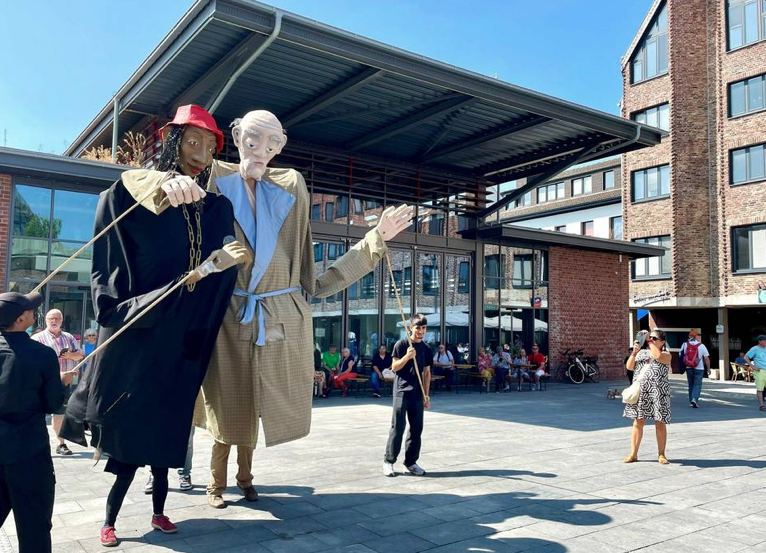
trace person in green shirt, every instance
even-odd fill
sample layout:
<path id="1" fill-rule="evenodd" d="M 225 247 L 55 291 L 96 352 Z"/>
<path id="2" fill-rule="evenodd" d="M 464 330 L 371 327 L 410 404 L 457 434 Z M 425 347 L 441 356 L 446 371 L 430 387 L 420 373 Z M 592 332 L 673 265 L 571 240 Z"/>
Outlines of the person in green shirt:
<path id="1" fill-rule="evenodd" d="M 336 345 L 333 344 L 329 346 L 329 351 L 325 351 L 322 355 L 322 368 L 325 372 L 325 381 L 329 386 L 332 371 L 336 370 L 340 362 L 341 357 L 337 349 Z M 327 397 L 327 387 L 325 387 L 322 397 Z"/>

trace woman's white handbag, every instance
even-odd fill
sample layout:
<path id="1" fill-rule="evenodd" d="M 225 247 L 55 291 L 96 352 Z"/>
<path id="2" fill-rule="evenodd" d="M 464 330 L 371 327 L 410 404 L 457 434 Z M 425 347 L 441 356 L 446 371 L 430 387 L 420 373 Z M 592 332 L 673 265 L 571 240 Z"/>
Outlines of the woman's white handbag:
<path id="1" fill-rule="evenodd" d="M 622 402 L 626 404 L 635 405 L 638 401 L 640 393 L 640 379 L 635 379 L 633 383 L 627 388 L 622 392 Z"/>

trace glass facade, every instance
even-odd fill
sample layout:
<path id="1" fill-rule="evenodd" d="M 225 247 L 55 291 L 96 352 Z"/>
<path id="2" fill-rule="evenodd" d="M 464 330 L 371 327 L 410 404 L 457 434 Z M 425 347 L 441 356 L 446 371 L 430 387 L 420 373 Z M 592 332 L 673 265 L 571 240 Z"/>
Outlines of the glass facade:
<path id="1" fill-rule="evenodd" d="M 31 290 L 53 270 L 57 268 L 92 237 L 93 228 L 98 198 L 97 194 L 60 189 L 54 186 L 43 186 L 31 183 L 17 182 L 13 188 L 13 211 L 11 227 L 11 248 L 7 290 L 25 293 Z M 90 277 L 92 258 L 92 248 L 84 252 L 53 279 L 44 289 L 45 302 L 41 308 L 36 324 L 40 327 L 44 326 L 44 311 L 56 308 L 61 310 L 64 316 L 64 329 L 79 339 L 84 330 L 96 326 L 90 299 Z"/>
<path id="2" fill-rule="evenodd" d="M 548 251 L 484 244 L 485 263 L 483 275 L 484 283 L 484 312 L 482 345 L 493 350 L 499 344 L 509 344 L 515 354 L 523 347 L 528 353 L 532 345 L 538 343 L 542 353 L 548 354 Z"/>
<path id="3" fill-rule="evenodd" d="M 652 22 L 637 49 L 632 59 L 631 83 L 636 83 L 668 72 L 668 28 L 667 5 L 663 5 L 661 9 Z"/>

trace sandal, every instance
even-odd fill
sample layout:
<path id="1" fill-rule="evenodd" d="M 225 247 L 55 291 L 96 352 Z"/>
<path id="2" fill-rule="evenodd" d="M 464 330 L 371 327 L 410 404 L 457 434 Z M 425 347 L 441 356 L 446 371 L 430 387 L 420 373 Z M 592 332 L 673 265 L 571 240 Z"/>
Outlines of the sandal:
<path id="1" fill-rule="evenodd" d="M 664 456 L 666 455 L 659 455 L 658 458 L 658 462 L 661 464 L 666 464 L 664 465 L 670 464 L 669 460 Z"/>
<path id="2" fill-rule="evenodd" d="M 638 461 L 638 460 L 637 456 L 631 455 L 626 457 L 625 457 L 622 459 L 623 463 L 633 463 Z"/>

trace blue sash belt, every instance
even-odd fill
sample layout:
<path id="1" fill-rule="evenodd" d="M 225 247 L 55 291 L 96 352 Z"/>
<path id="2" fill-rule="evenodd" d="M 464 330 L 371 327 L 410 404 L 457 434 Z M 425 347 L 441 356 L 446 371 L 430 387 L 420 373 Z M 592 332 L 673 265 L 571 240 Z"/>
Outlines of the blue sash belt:
<path id="1" fill-rule="evenodd" d="M 239 313 L 239 322 L 244 325 L 252 322 L 256 307 L 258 312 L 258 335 L 255 343 L 259 346 L 264 346 L 266 342 L 265 321 L 262 306 L 262 301 L 264 298 L 301 291 L 301 286 L 297 286 L 289 288 L 257 294 L 248 292 L 238 288 L 233 291 L 234 295 L 247 298 L 247 302 L 242 308 Z"/>

